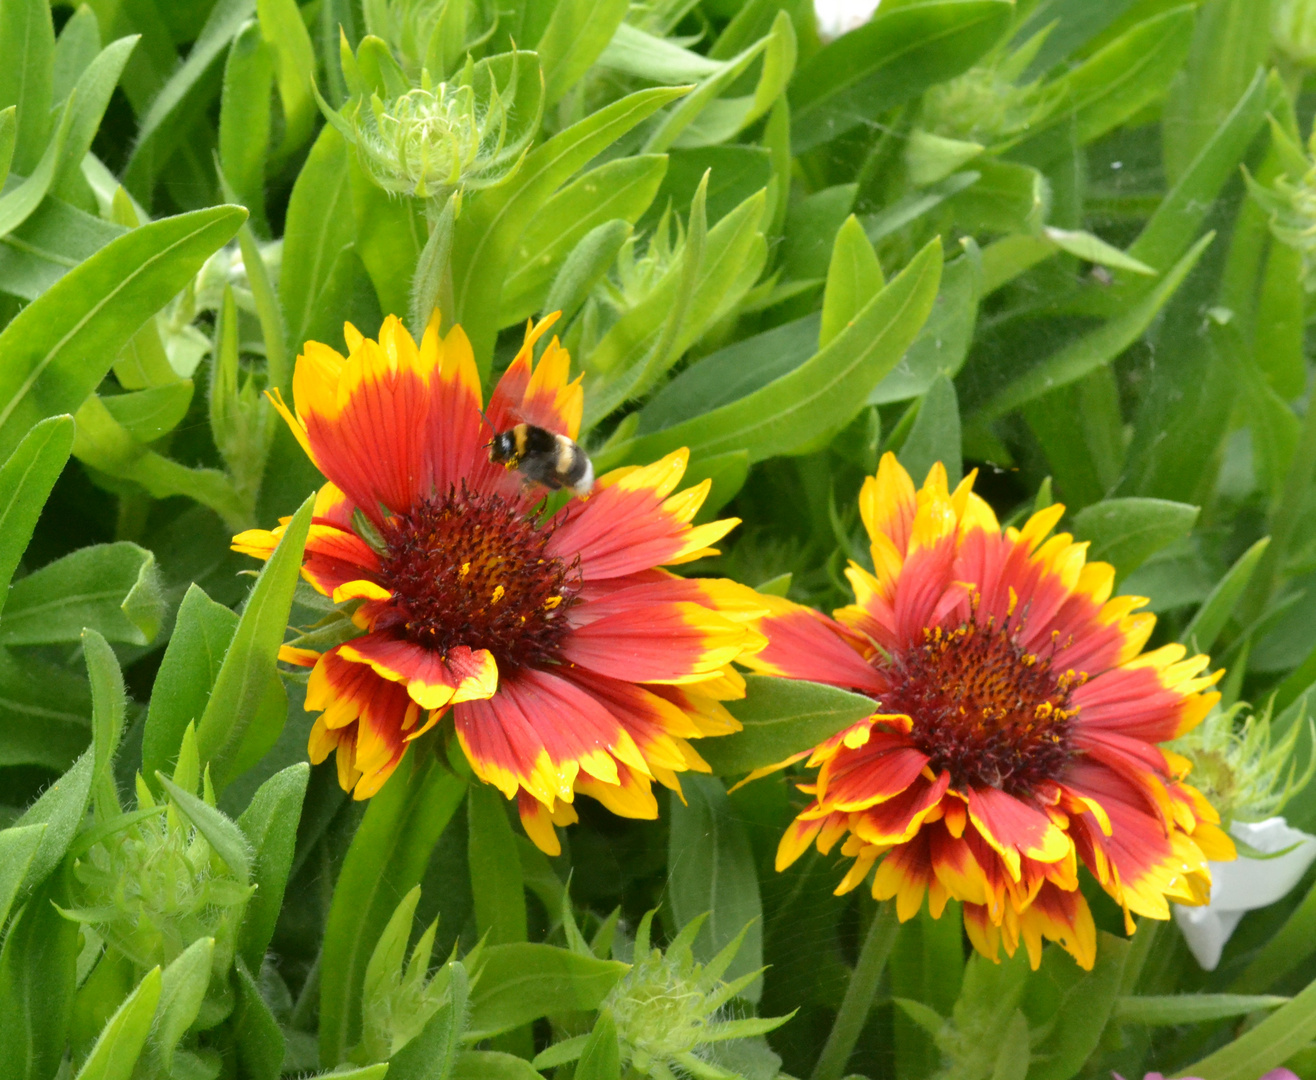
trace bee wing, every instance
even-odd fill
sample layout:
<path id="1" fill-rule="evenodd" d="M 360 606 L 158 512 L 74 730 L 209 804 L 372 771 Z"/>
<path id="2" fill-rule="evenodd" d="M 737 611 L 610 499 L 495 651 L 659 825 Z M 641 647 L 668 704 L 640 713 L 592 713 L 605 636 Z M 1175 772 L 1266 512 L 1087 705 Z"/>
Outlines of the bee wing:
<path id="1" fill-rule="evenodd" d="M 566 433 L 562 431 L 561 418 L 548 404 L 541 399 L 531 401 L 523 405 L 507 409 L 510 420 L 509 425 L 522 422 L 544 429 L 555 435 Z"/>

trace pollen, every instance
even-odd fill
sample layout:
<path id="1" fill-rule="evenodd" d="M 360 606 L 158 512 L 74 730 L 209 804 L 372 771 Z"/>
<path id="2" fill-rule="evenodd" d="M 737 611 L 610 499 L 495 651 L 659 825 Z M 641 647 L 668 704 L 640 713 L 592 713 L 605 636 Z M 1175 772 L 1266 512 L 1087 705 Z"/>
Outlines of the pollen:
<path id="1" fill-rule="evenodd" d="M 991 786 L 1016 795 L 1028 794 L 1039 784 L 1058 776 L 1071 755 L 1071 723 L 1077 712 L 1070 695 L 1086 678 L 1068 668 L 1055 672 L 1057 656 L 1026 652 L 1018 643 L 1024 620 L 1008 619 L 1002 628 L 989 619 L 985 625 L 971 620 L 953 628 L 932 627 L 924 630 L 920 644 L 892 655 L 891 666 L 895 690 L 882 698 L 883 711 L 908 714 L 913 721 L 912 740 L 929 758 L 932 771 L 948 770 L 956 787 Z"/>
<path id="2" fill-rule="evenodd" d="M 501 669 L 557 662 L 557 648 L 568 626 L 563 616 L 580 592 L 581 576 L 578 562 L 569 564 L 545 551 L 555 526 L 497 496 L 462 489 L 418 501 L 410 513 L 389 518 L 380 531 L 386 546 L 381 575 L 394 595 L 389 602 L 397 614 L 376 620 L 376 629 L 391 624 L 400 626 L 410 641 L 443 653 L 456 644 L 490 651 Z"/>

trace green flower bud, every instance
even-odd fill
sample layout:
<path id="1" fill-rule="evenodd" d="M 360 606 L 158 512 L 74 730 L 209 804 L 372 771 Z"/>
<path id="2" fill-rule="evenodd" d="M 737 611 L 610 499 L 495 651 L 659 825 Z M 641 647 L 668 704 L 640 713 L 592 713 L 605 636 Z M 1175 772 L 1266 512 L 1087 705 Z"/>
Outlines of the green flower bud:
<path id="1" fill-rule="evenodd" d="M 1017 87 L 1012 78 L 998 67 L 978 66 L 951 80 L 932 86 L 925 95 L 921 124 L 923 129 L 941 138 L 990 146 L 1006 141 L 1023 132 L 1042 115 L 1049 103 L 1040 80 Z"/>
<path id="2" fill-rule="evenodd" d="M 1251 196 L 1270 216 L 1270 229 L 1275 238 L 1297 251 L 1302 259 L 1302 281 L 1307 292 L 1316 292 L 1316 162 L 1316 133 L 1309 143 L 1305 158 L 1300 146 L 1294 143 L 1278 124 L 1272 123 L 1272 136 L 1281 150 L 1285 173 L 1277 178 L 1272 187 L 1267 187 L 1245 174 Z"/>
<path id="3" fill-rule="evenodd" d="M 74 906 L 63 914 L 93 927 L 102 939 L 143 971 L 159 965 L 164 968 L 193 943 L 203 938 L 214 938 L 213 971 L 225 974 L 232 965 L 237 932 L 253 890 L 245 868 L 231 868 L 172 798 L 159 804 L 139 775 L 137 785 L 138 813 L 125 813 L 101 825 L 98 831 L 105 834 L 74 866 Z M 196 792 L 200 778 L 204 803 L 213 807 L 216 799 L 207 773 L 200 777 L 194 731 L 189 725 L 173 780 L 184 792 Z M 245 844 L 235 824 L 221 819 L 238 843 Z"/>
<path id="4" fill-rule="evenodd" d="M 469 58 L 458 78 L 433 85 L 427 71 L 422 70 L 418 87 L 405 88 L 403 74 L 388 54 L 371 46 L 371 61 L 384 64 L 383 82 L 365 99 L 364 90 L 338 113 L 321 104 L 327 118 L 355 146 L 362 168 L 375 183 L 389 192 L 442 202 L 456 190 L 477 190 L 502 183 L 515 173 L 538 125 L 542 101 L 542 83 L 534 53 L 509 53 L 475 62 Z"/>
<path id="5" fill-rule="evenodd" d="M 749 925 L 706 965 L 695 961 L 691 947 L 707 916 L 696 917 L 678 934 L 665 952 L 650 946 L 651 911 L 642 919 L 635 941 L 632 967 L 611 990 L 602 1007 L 615 1022 L 623 1063 L 639 1074 L 665 1080 L 674 1073 L 713 1077 L 730 1075 L 709 1063 L 710 1049 L 717 1042 L 765 1034 L 786 1022 L 790 1017 L 731 1019 L 727 1004 L 762 973 L 753 971 L 728 983 L 721 978 L 739 950 Z"/>
<path id="6" fill-rule="evenodd" d="M 355 1063 L 366 1064 L 389 1060 L 422 1031 L 434 1015 L 446 1007 L 453 1007 L 462 1012 L 468 988 L 466 970 L 479 964 L 479 945 L 460 963 L 453 957 L 432 976 L 428 974 L 438 919 L 431 923 L 407 958 L 406 947 L 421 891 L 417 885 L 399 903 L 378 941 L 366 969 L 362 993 L 362 1038 L 350 1056 Z"/>
<path id="7" fill-rule="evenodd" d="M 1240 725 L 1236 720 L 1244 706 L 1240 704 L 1225 710 L 1213 709 L 1198 727 L 1170 745 L 1194 764 L 1189 781 L 1216 807 L 1226 828 L 1231 821 L 1260 821 L 1279 814 L 1288 800 L 1307 784 L 1316 770 L 1316 753 L 1311 757 L 1303 774 L 1299 777 L 1293 750 L 1305 726 L 1311 729 L 1316 742 L 1316 726 L 1299 718 L 1277 742 L 1272 741 L 1270 708 L 1262 714 L 1249 714 Z"/>

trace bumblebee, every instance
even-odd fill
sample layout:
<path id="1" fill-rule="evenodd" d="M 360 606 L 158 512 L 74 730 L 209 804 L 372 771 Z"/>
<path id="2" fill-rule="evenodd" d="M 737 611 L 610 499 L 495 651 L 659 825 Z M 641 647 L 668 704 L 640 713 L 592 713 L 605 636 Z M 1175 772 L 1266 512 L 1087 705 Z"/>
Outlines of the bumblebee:
<path id="1" fill-rule="evenodd" d="M 496 433 L 488 445 L 489 461 L 520 472 L 527 482 L 541 485 L 550 490 L 565 489 L 578 496 L 588 495 L 594 484 L 594 472 L 590 459 L 577 443 L 568 437 L 522 421 L 506 431 Z"/>

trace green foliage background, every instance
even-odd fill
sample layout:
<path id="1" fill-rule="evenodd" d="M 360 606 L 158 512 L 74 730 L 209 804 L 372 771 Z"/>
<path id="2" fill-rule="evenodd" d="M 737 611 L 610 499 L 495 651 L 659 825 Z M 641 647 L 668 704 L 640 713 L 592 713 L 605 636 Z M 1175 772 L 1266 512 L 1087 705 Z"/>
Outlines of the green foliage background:
<path id="1" fill-rule="evenodd" d="M 339 344 L 345 318 L 372 334 L 385 313 L 421 317 L 435 301 L 469 333 L 486 383 L 515 353 L 526 317 L 552 310 L 586 385 L 585 443 L 599 471 L 690 447 L 689 480 L 714 480 L 705 511 L 743 518 L 721 557 L 691 566 L 829 610 L 845 599 L 844 563 L 868 557 L 854 498 L 882 452 L 894 451 L 918 480 L 940 459 L 955 480 L 968 468 L 1004 520 L 1061 499 L 1067 524 L 1161 619 L 1153 645 L 1181 639 L 1226 667 L 1225 702 L 1272 703 L 1278 732 L 1298 723 L 1316 682 L 1316 411 L 1308 408 L 1316 188 L 1305 140 L 1316 108 L 1316 4 L 1301 0 L 884 0 L 873 21 L 826 45 L 804 0 L 240 0 L 0 0 L 0 585 L 0 1076 L 19 1078 L 277 1077 L 338 1069 L 360 1080 L 668 1076 L 626 1039 L 669 1014 L 635 1004 L 645 979 L 700 980 L 707 1045 L 671 1067 L 696 1076 L 1035 1080 L 1179 1070 L 1212 1080 L 1250 1080 L 1279 1063 L 1316 1077 L 1316 894 L 1311 873 L 1288 899 L 1245 918 L 1215 973 L 1200 972 L 1172 926 L 1146 924 L 1126 942 L 1119 911 L 1089 889 L 1102 937 L 1093 973 L 1049 946 L 1040 969 L 968 959 L 956 917 L 903 926 L 882 969 L 880 913 L 864 892 L 834 898 L 835 866 L 813 853 L 779 876 L 771 859 L 796 797 L 780 777 L 728 793 L 725 781 L 825 737 L 866 710 L 841 691 L 752 677 L 743 735 L 706 748 L 717 777 L 692 776 L 655 823 L 623 821 L 587 805 L 552 861 L 520 835 L 496 791 L 474 785 L 438 739 L 417 749 L 368 806 L 341 793 L 331 764 L 307 767 L 304 688 L 279 676 L 274 655 L 287 634 L 328 614 L 297 574 L 317 476 L 259 391 L 289 387 L 294 357 L 307 338 Z M 472 85 L 478 120 L 503 91 L 498 133 L 451 175 L 399 164 L 377 116 L 423 80 Z M 297 509 L 280 550 L 254 581 L 229 537 Z M 1287 807 L 1290 823 L 1316 830 L 1316 788 Z"/>

